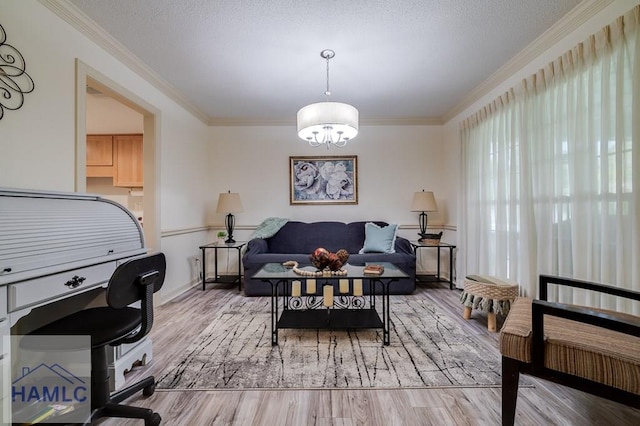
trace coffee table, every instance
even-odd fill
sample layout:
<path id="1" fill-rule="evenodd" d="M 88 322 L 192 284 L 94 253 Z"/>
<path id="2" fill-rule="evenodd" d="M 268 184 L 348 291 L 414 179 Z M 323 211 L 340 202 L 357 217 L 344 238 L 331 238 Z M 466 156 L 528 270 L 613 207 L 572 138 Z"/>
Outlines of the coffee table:
<path id="1" fill-rule="evenodd" d="M 316 329 L 354 329 L 377 328 L 383 329 L 383 345 L 390 345 L 389 325 L 390 319 L 389 289 L 392 283 L 409 276 L 393 264 L 386 262 L 376 262 L 384 266 L 384 272 L 380 275 L 363 274 L 364 265 L 355 265 L 347 264 L 343 267 L 347 272 L 347 276 L 302 276 L 279 263 L 266 263 L 251 277 L 271 284 L 271 327 L 272 345 L 278 345 L 278 330 L 282 328 L 299 329 L 303 328 Z M 338 291 L 333 292 L 331 306 L 325 307 L 324 286 L 339 282 Z M 301 265 L 296 268 L 313 273 L 317 269 L 310 265 Z M 377 310 L 380 304 L 382 317 Z"/>

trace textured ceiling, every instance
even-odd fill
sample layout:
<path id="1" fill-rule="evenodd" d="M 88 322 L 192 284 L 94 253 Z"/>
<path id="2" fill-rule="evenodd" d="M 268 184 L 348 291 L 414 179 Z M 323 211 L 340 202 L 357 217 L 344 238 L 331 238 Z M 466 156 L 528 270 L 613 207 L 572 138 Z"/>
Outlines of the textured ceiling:
<path id="1" fill-rule="evenodd" d="M 326 68 L 319 51 L 330 47 L 337 53 L 330 63 L 331 100 L 350 103 L 359 109 L 361 120 L 391 119 L 438 118 L 448 113 L 473 90 L 578 4 L 579 0 L 217 0 L 69 0 L 189 100 L 191 104 L 213 119 L 268 121 L 294 120 L 297 110 L 307 104 L 324 100 Z"/>

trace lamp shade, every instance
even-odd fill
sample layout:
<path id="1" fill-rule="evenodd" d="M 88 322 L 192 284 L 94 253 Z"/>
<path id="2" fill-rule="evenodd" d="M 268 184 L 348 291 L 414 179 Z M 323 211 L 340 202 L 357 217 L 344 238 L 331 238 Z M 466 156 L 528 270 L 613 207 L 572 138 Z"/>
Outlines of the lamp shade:
<path id="1" fill-rule="evenodd" d="M 429 191 L 425 192 L 424 190 L 419 192 L 415 192 L 413 198 L 411 207 L 411 211 L 418 212 L 428 212 L 437 211 L 437 206 L 435 198 L 433 192 Z"/>
<path id="2" fill-rule="evenodd" d="M 359 127 L 358 123 L 359 119 L 359 114 L 357 109 L 349 104 L 334 102 L 321 102 L 308 105 L 300 109 L 297 114 L 297 127 L 298 135 L 301 139 L 309 141 L 317 138 L 317 134 L 323 137 L 326 129 L 331 128 L 326 142 L 337 141 L 341 139 L 348 140 L 355 138 L 357 136 Z"/>
<path id="3" fill-rule="evenodd" d="M 242 212 L 243 210 L 242 204 L 238 193 L 231 193 L 230 191 L 227 193 L 220 193 L 219 195 L 216 212 L 219 213 L 233 213 Z"/>

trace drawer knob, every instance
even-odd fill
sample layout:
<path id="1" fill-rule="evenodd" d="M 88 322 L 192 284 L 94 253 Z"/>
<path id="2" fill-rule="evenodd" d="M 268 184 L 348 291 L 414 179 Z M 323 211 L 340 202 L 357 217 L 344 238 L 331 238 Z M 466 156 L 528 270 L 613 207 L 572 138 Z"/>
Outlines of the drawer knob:
<path id="1" fill-rule="evenodd" d="M 81 277 L 76 275 L 71 278 L 71 279 L 67 281 L 64 285 L 72 289 L 76 288 L 82 284 L 86 279 L 85 277 Z"/>
<path id="2" fill-rule="evenodd" d="M 8 273 L 12 271 L 12 268 L 11 267 L 8 267 L 4 268 L 2 272 L 4 273 Z"/>

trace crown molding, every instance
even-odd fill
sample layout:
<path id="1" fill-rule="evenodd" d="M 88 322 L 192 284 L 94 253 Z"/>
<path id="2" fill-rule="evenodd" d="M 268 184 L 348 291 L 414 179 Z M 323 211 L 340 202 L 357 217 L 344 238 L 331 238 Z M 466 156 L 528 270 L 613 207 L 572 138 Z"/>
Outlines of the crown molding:
<path id="1" fill-rule="evenodd" d="M 207 123 L 210 126 L 228 126 L 230 127 L 237 126 L 296 126 L 295 118 L 266 119 L 250 118 L 219 118 L 215 117 L 209 119 Z M 360 120 L 360 125 L 371 126 L 411 126 L 440 125 L 444 124 L 442 118 L 436 117 L 407 117 L 403 118 L 371 118 Z"/>
<path id="2" fill-rule="evenodd" d="M 210 126 L 218 126 L 222 127 L 227 126 L 231 127 L 238 126 L 296 126 L 296 122 L 294 118 L 284 119 L 283 118 L 277 119 L 244 118 L 235 118 L 229 117 L 225 118 L 217 117 L 211 117 L 207 123 Z"/>
<path id="3" fill-rule="evenodd" d="M 402 117 L 398 118 L 367 118 L 359 121 L 361 125 L 369 125 L 374 126 L 378 125 L 393 126 L 410 126 L 414 125 L 418 126 L 431 125 L 440 125 L 444 124 L 444 123 L 441 117 Z"/>
<path id="4" fill-rule="evenodd" d="M 472 91 L 459 103 L 442 117 L 444 123 L 449 121 L 496 88 L 503 82 L 512 76 L 539 56 L 578 28 L 595 15 L 611 4 L 615 0 L 585 0 L 579 4 L 505 64 Z"/>
<path id="5" fill-rule="evenodd" d="M 105 50 L 159 90 L 204 123 L 207 124 L 211 118 L 191 103 L 178 91 L 138 58 L 131 52 L 73 4 L 67 0 L 37 0 L 44 6 Z"/>

